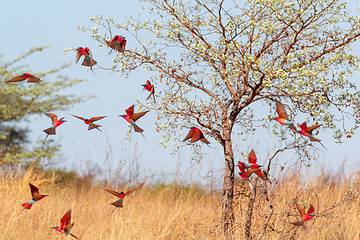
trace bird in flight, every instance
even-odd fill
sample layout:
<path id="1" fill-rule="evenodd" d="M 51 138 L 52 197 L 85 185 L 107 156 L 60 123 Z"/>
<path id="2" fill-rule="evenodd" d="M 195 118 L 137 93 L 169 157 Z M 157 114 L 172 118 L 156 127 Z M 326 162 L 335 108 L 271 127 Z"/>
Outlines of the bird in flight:
<path id="1" fill-rule="evenodd" d="M 106 117 L 106 116 L 93 117 L 88 119 L 89 118 L 85 118 L 81 117 L 71 114 L 69 114 L 79 119 L 83 120 L 85 124 L 89 125 L 88 130 L 91 130 L 95 128 L 101 132 L 102 131 L 98 128 L 102 126 L 100 125 L 94 124 L 93 122 L 100 120 Z"/>
<path id="2" fill-rule="evenodd" d="M 125 110 L 126 114 L 127 115 L 118 115 L 123 118 L 128 122 L 134 127 L 135 132 L 138 132 L 142 134 L 144 138 L 145 138 L 143 134 L 142 133 L 144 130 L 139 127 L 135 122 L 140 118 L 146 114 L 149 110 L 143 112 L 135 113 L 134 112 L 134 105 L 132 105 L 132 106 Z"/>
<path id="3" fill-rule="evenodd" d="M 126 44 L 126 42 L 125 37 L 124 37 L 120 35 L 116 35 L 110 42 L 107 42 L 107 45 L 111 48 L 112 48 L 112 50 L 109 51 L 111 52 L 114 48 L 114 51 L 115 50 L 119 52 L 124 52 Z"/>
<path id="4" fill-rule="evenodd" d="M 311 214 L 315 211 L 313 206 L 311 204 L 310 206 L 307 213 L 305 213 L 305 208 L 301 205 L 295 200 L 294 201 L 299 212 L 301 216 L 301 217 L 298 221 L 290 223 L 296 226 L 303 226 L 305 222 L 309 220 L 315 216 L 314 214 Z"/>
<path id="5" fill-rule="evenodd" d="M 192 143 L 197 141 L 199 140 L 206 144 L 210 144 L 210 143 L 204 136 L 202 132 L 199 128 L 192 126 L 190 129 L 190 130 L 183 141 L 185 141 L 191 138 L 190 142 Z"/>
<path id="6" fill-rule="evenodd" d="M 297 133 L 297 130 L 293 123 L 292 124 L 289 120 L 289 118 L 286 112 L 283 104 L 277 100 L 275 100 L 276 105 L 276 109 L 278 116 L 279 117 L 275 118 L 275 121 L 279 122 L 281 125 L 285 125 L 289 126 L 290 129 L 295 133 Z"/>
<path id="7" fill-rule="evenodd" d="M 118 207 L 122 208 L 123 206 L 123 201 L 126 195 L 131 194 L 129 193 L 133 192 L 138 189 L 144 185 L 144 183 L 143 183 L 137 187 L 136 188 L 131 190 L 124 193 L 125 192 L 120 192 L 120 193 L 115 191 L 103 188 L 101 188 L 108 192 L 118 197 L 119 199 L 111 204 L 116 207 L 114 209 L 112 212 L 113 213 Z"/>
<path id="8" fill-rule="evenodd" d="M 260 169 L 261 166 L 262 168 L 262 166 L 257 164 L 257 158 L 253 149 L 249 154 L 249 155 L 248 159 L 249 163 L 245 163 L 245 166 L 248 168 L 255 169 L 259 169 L 259 170 L 255 172 L 258 176 L 264 180 L 265 180 L 265 177 Z"/>
<path id="9" fill-rule="evenodd" d="M 55 230 L 67 235 L 69 235 L 75 238 L 75 239 L 79 239 L 79 238 L 72 234 L 70 231 L 74 224 L 73 222 L 71 225 L 71 210 L 70 210 L 61 218 L 60 222 L 60 226 L 50 227 L 53 228 Z"/>
<path id="10" fill-rule="evenodd" d="M 59 126 L 65 122 L 67 121 L 63 119 L 65 118 L 64 117 L 58 120 L 57 117 L 57 115 L 52 113 L 46 113 L 46 115 L 52 119 L 52 126 L 49 128 L 43 130 L 47 135 L 43 143 L 45 143 L 46 140 L 49 135 L 56 135 L 56 131 L 55 129 Z"/>
<path id="11" fill-rule="evenodd" d="M 244 163 L 240 161 L 238 161 L 238 165 L 236 166 L 238 166 L 240 171 L 239 174 L 241 178 L 248 180 L 251 174 L 258 171 L 259 169 L 260 168 L 256 168 L 247 170 L 246 169 L 245 163 Z"/>
<path id="12" fill-rule="evenodd" d="M 78 47 L 76 50 L 77 50 L 76 59 L 76 65 L 81 57 L 82 56 L 84 56 L 84 59 L 81 65 L 90 67 L 90 69 L 94 72 L 92 68 L 93 66 L 97 64 L 97 62 L 93 59 L 92 54 L 89 48 Z"/>
<path id="13" fill-rule="evenodd" d="M 39 189 L 33 185 L 29 183 L 30 189 L 31 189 L 32 199 L 28 202 L 22 204 L 22 207 L 23 205 L 24 209 L 28 209 L 30 210 L 33 204 L 38 201 L 44 198 L 49 195 L 43 195 L 39 193 Z"/>
<path id="14" fill-rule="evenodd" d="M 43 80 L 41 80 L 37 77 L 35 77 L 35 76 L 28 73 L 23 73 L 22 75 L 15 77 L 6 81 L 7 82 L 16 82 L 23 81 L 27 79 L 28 80 L 27 83 L 37 83 L 41 85 L 40 82 Z"/>
<path id="15" fill-rule="evenodd" d="M 149 80 L 146 81 L 146 84 L 141 85 L 145 88 L 143 89 L 145 89 L 150 92 L 150 93 L 146 100 L 150 99 L 151 95 L 153 96 L 155 103 L 156 101 L 155 97 L 154 93 L 155 95 L 155 91 L 154 84 L 153 86 Z"/>
<path id="16" fill-rule="evenodd" d="M 300 130 L 298 130 L 299 133 L 304 136 L 309 137 L 311 141 L 318 142 L 326 149 L 326 147 L 322 144 L 320 139 L 315 138 L 312 134 L 312 131 L 316 129 L 322 125 L 323 124 L 316 124 L 313 126 L 307 127 L 306 121 L 299 126 L 300 128 Z"/>

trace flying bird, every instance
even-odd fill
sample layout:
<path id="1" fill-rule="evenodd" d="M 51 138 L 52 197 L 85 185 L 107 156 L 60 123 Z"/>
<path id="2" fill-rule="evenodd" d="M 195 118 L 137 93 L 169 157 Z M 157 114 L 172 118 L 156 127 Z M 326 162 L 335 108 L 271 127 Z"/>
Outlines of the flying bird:
<path id="1" fill-rule="evenodd" d="M 303 226 L 305 222 L 309 220 L 315 216 L 315 215 L 311 214 L 315 211 L 313 206 L 311 204 L 308 210 L 307 214 L 305 214 L 305 210 L 303 206 L 301 205 L 296 201 L 295 202 L 296 206 L 301 216 L 301 217 L 298 221 L 290 223 L 296 226 Z"/>
<path id="2" fill-rule="evenodd" d="M 249 163 L 245 163 L 245 166 L 248 168 L 255 169 L 259 169 L 259 170 L 255 172 L 258 176 L 264 180 L 265 180 L 265 177 L 262 172 L 259 168 L 263 166 L 257 164 L 256 161 L 257 163 L 257 158 L 255 154 L 254 150 L 252 150 L 249 155 L 248 159 Z"/>
<path id="3" fill-rule="evenodd" d="M 144 130 L 139 127 L 135 122 L 140 118 L 146 114 L 149 110 L 147 111 L 136 113 L 134 113 L 134 105 L 132 105 L 132 106 L 125 110 L 126 114 L 127 115 L 120 115 L 118 116 L 122 117 L 131 124 L 134 128 L 135 132 L 138 132 L 142 134 L 144 138 L 145 138 L 143 134 L 142 133 Z"/>
<path id="4" fill-rule="evenodd" d="M 239 160 L 238 165 L 240 171 L 239 174 L 242 178 L 247 180 L 250 176 L 253 173 L 259 171 L 259 168 L 257 168 L 246 170 L 246 164 L 240 161 Z"/>
<path id="5" fill-rule="evenodd" d="M 109 42 L 107 42 L 107 44 L 110 48 L 114 49 L 119 52 L 124 52 L 126 44 L 126 42 L 125 37 L 121 36 L 122 35 L 117 35 Z M 110 52 L 112 51 L 111 49 Z"/>
<path id="6" fill-rule="evenodd" d="M 79 47 L 75 50 L 77 50 L 76 59 L 76 63 L 78 63 L 78 62 L 82 55 L 83 57 L 84 55 L 84 59 L 81 65 L 85 66 L 89 66 L 92 71 L 94 72 L 92 68 L 93 66 L 97 64 L 97 62 L 93 59 L 92 54 L 89 48 L 88 47 L 84 48 L 83 47 Z"/>
<path id="7" fill-rule="evenodd" d="M 192 143 L 197 141 L 200 140 L 204 143 L 209 144 L 211 143 L 204 137 L 204 136 L 202 132 L 199 128 L 192 126 L 190 130 L 183 141 L 185 141 L 191 138 L 190 142 Z"/>
<path id="8" fill-rule="evenodd" d="M 32 200 L 28 202 L 22 204 L 22 207 L 23 205 L 24 209 L 28 209 L 30 210 L 33 204 L 38 201 L 44 198 L 49 195 L 44 195 L 40 194 L 38 188 L 33 185 L 29 183 L 31 191 L 32 196 Z"/>
<path id="9" fill-rule="evenodd" d="M 119 193 L 115 191 L 103 188 L 101 188 L 112 194 L 118 197 L 119 199 L 111 204 L 116 207 L 114 209 L 112 212 L 113 213 L 118 207 L 122 208 L 123 206 L 123 201 L 125 197 L 125 196 L 138 189 L 144 185 L 144 183 L 143 183 L 137 187 L 136 188 L 124 193 L 125 192 L 121 192 Z"/>
<path id="10" fill-rule="evenodd" d="M 35 77 L 35 76 L 28 73 L 23 73 L 22 75 L 15 77 L 6 81 L 7 82 L 16 82 L 23 81 L 27 79 L 28 80 L 27 83 L 37 83 L 41 85 L 40 82 L 43 80 L 41 80 L 37 77 Z"/>
<path id="11" fill-rule="evenodd" d="M 52 228 L 55 230 L 67 235 L 70 235 L 76 239 L 80 239 L 79 238 L 72 234 L 70 231 L 74 224 L 73 222 L 71 225 L 71 210 L 70 210 L 61 218 L 60 223 L 60 228 L 59 226 L 51 227 Z"/>
<path id="12" fill-rule="evenodd" d="M 49 135 L 56 135 L 56 131 L 55 129 L 59 126 L 65 122 L 67 121 L 63 119 L 65 118 L 64 117 L 58 120 L 57 117 L 57 115 L 52 113 L 46 113 L 46 115 L 52 119 L 52 125 L 51 127 L 44 130 L 43 130 L 47 135 L 43 143 L 45 143 L 46 140 Z"/>
<path id="13" fill-rule="evenodd" d="M 156 102 L 155 97 L 155 91 L 154 84 L 153 86 L 149 80 L 148 80 L 145 82 L 147 83 L 142 85 L 144 88 L 145 89 L 150 92 L 150 93 L 146 100 L 148 100 L 151 96 L 152 95 L 154 99 L 155 103 Z"/>
<path id="14" fill-rule="evenodd" d="M 71 114 L 69 114 L 79 119 L 83 120 L 85 124 L 89 125 L 88 130 L 91 130 L 95 128 L 101 132 L 102 131 L 98 128 L 102 126 L 100 125 L 94 124 L 93 122 L 100 120 L 106 117 L 106 116 L 93 117 L 89 119 L 81 117 Z"/>
<path id="15" fill-rule="evenodd" d="M 307 127 L 306 121 L 299 126 L 300 128 L 300 130 L 298 130 L 299 133 L 304 136 L 309 137 L 311 141 L 319 142 L 326 150 L 326 147 L 322 144 L 320 139 L 315 138 L 312 134 L 312 131 L 316 129 L 322 125 L 323 124 L 316 124 L 313 126 Z"/>
<path id="16" fill-rule="evenodd" d="M 277 100 L 275 100 L 276 106 L 276 110 L 278 114 L 278 117 L 274 119 L 282 125 L 286 125 L 289 126 L 291 130 L 295 133 L 297 133 L 297 130 L 293 123 L 292 124 L 289 120 L 289 118 L 286 112 L 283 104 Z"/>

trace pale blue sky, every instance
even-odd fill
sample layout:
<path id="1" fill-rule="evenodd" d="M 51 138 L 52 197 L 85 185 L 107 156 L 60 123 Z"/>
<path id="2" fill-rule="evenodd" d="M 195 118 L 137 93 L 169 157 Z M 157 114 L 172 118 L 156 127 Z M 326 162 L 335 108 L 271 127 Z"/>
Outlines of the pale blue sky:
<path id="1" fill-rule="evenodd" d="M 68 122 L 57 129 L 57 135 L 48 137 L 58 141 L 62 146 L 62 157 L 58 166 L 81 167 L 88 161 L 106 169 L 108 165 L 103 163 L 109 149 L 108 140 L 112 145 L 113 165 L 121 158 L 129 156 L 121 152 L 123 147 L 136 148 L 137 154 L 141 154 L 141 168 L 150 170 L 154 173 L 172 173 L 177 171 L 178 157 L 182 159 L 182 173 L 190 166 L 191 146 L 181 147 L 180 156 L 170 156 L 171 149 L 163 149 L 158 143 L 161 138 L 161 134 L 155 131 L 155 113 L 150 112 L 138 121 L 138 125 L 143 128 L 147 141 L 139 134 L 132 132 L 132 140 L 130 144 L 126 139 L 127 133 L 127 123 L 117 115 L 124 113 L 125 109 L 135 103 L 138 97 L 143 103 L 147 96 L 147 92 L 141 92 L 143 84 L 149 76 L 149 72 L 139 70 L 131 74 L 128 78 L 122 77 L 117 73 L 113 73 L 96 69 L 96 75 L 89 71 L 79 63 L 60 73 L 69 77 L 88 79 L 88 83 L 83 83 L 65 92 L 80 95 L 95 95 L 99 97 L 77 105 L 67 112 L 54 112 L 60 117 L 64 116 Z M 108 49 L 101 49 L 97 47 L 97 43 L 86 34 L 76 29 L 78 25 L 90 25 L 89 18 L 98 15 L 106 17 L 113 17 L 116 22 L 125 21 L 125 16 L 137 16 L 141 9 L 141 4 L 137 1 L 113 1 L 109 4 L 91 0 L 87 1 L 35 1 L 14 0 L 14 1 L 0 1 L 0 18 L 2 33 L 0 40 L 0 53 L 5 55 L 5 60 L 10 60 L 15 57 L 33 47 L 49 45 L 53 47 L 30 57 L 22 63 L 29 64 L 34 73 L 59 66 L 64 62 L 70 62 L 75 63 L 75 51 L 66 56 L 63 50 L 70 47 L 86 46 L 90 48 L 94 58 L 103 66 L 111 66 L 114 55 L 108 55 Z M 323 152 L 322 157 L 316 165 L 330 166 L 333 171 L 341 164 L 346 157 L 353 163 L 359 159 L 360 154 L 357 148 L 360 144 L 360 139 L 357 135 L 351 139 L 345 139 L 344 144 L 339 145 L 331 138 L 332 132 L 320 131 L 319 137 L 328 150 Z M 264 131 L 248 137 L 247 141 L 237 140 L 234 145 L 246 153 L 253 147 L 258 156 L 259 162 L 263 163 L 269 151 L 273 152 L 273 148 L 278 140 Z M 204 145 L 201 151 L 206 151 L 209 155 L 202 161 L 201 166 L 192 165 L 202 170 L 199 177 L 204 176 L 208 170 L 214 168 L 217 173 L 221 173 L 224 164 L 221 146 L 208 136 L 212 144 L 213 150 Z M 34 142 L 45 137 L 43 130 L 51 125 L 51 120 L 45 116 L 34 119 L 31 124 L 23 123 L 32 130 L 30 137 Z M 108 117 L 98 122 L 102 127 L 103 133 L 96 130 L 88 131 L 86 125 L 66 113 L 87 117 L 107 115 Z M 288 159 L 294 156 L 285 153 L 279 156 L 279 162 L 289 161 L 289 166 L 297 159 Z M 127 48 L 132 48 L 131 39 L 129 35 Z M 299 123 L 306 119 L 300 116 L 295 120 Z M 237 160 L 243 160 L 240 154 L 235 152 Z M 45 80 L 52 81 L 55 76 L 50 76 Z M 145 20 L 147 11 L 142 11 Z M 354 50 L 360 50 L 359 43 Z M 319 149 L 323 151 L 320 145 Z"/>

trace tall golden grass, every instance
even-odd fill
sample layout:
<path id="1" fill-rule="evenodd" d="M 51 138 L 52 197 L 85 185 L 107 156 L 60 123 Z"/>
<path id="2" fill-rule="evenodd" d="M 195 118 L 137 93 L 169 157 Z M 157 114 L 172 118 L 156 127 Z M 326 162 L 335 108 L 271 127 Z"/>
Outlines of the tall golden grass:
<path id="1" fill-rule="evenodd" d="M 75 224 L 71 233 L 83 239 L 226 239 L 222 233 L 221 218 L 221 192 L 209 192 L 195 186 L 181 186 L 174 184 L 159 184 L 152 186 L 144 186 L 125 198 L 123 209 L 118 208 L 112 215 L 113 206 L 109 204 L 117 199 L 116 197 L 104 191 L 95 184 L 71 184 L 67 186 L 56 185 L 54 179 L 45 179 L 42 174 L 36 173 L 31 167 L 26 173 L 8 174 L 2 173 L 0 179 L 0 210 L 1 214 L 0 223 L 0 240 L 17 239 L 64 239 L 66 236 L 50 228 L 59 225 L 61 217 L 65 214 L 67 210 L 72 209 L 72 220 Z M 360 225 L 358 218 L 360 212 L 357 179 L 338 178 L 334 175 L 322 175 L 303 181 L 300 175 L 287 173 L 278 180 L 266 185 L 269 200 L 274 210 L 267 229 L 263 231 L 265 222 L 270 213 L 269 202 L 265 199 L 264 188 L 264 183 L 261 179 L 252 183 L 257 184 L 257 194 L 254 208 L 251 232 L 254 239 L 360 239 Z M 236 189 L 235 210 L 236 222 L 234 231 L 237 239 L 244 239 L 244 233 L 245 213 L 248 207 L 248 198 L 249 190 L 247 181 L 238 180 Z M 314 205 L 316 217 L 306 223 L 304 227 L 296 228 L 289 223 L 298 220 L 299 215 L 292 200 L 296 197 L 307 209 L 310 203 Z M 40 188 L 40 193 L 50 195 L 34 204 L 31 210 L 22 210 L 21 204 L 30 200 L 31 196 L 28 183 L 32 183 Z M 131 188 L 117 189 L 120 191 L 130 189 Z"/>

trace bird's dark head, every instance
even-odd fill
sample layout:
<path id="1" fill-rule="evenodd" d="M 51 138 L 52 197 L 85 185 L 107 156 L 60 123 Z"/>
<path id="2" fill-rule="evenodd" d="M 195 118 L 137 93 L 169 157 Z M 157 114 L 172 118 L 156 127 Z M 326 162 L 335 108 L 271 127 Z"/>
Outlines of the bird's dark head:
<path id="1" fill-rule="evenodd" d="M 125 115 L 119 115 L 119 117 L 123 117 L 123 118 L 127 116 Z"/>
<path id="2" fill-rule="evenodd" d="M 81 47 L 76 48 L 77 51 L 83 48 Z"/>
<path id="3" fill-rule="evenodd" d="M 120 192 L 120 194 L 124 194 L 124 192 Z"/>

